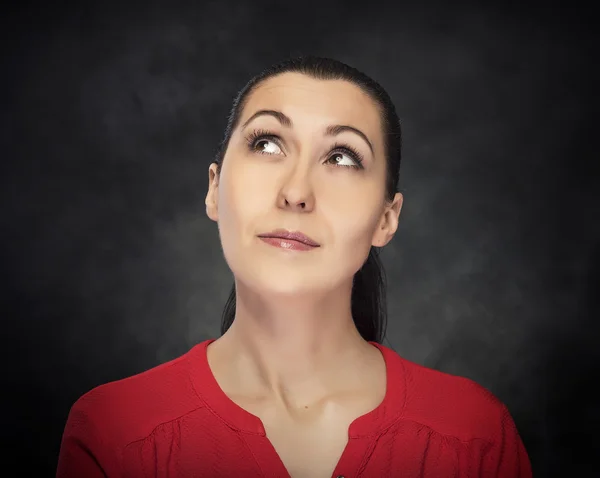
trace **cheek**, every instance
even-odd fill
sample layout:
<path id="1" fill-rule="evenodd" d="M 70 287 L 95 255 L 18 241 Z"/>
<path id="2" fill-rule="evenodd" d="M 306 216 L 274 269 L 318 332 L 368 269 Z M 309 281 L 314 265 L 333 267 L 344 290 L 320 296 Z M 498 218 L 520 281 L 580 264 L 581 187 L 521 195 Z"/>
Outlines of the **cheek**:
<path id="1" fill-rule="evenodd" d="M 228 234 L 222 234 L 222 239 L 235 241 L 236 244 L 244 240 L 246 235 L 262 225 L 256 223 L 259 216 L 267 211 L 268 191 L 265 186 L 265 177 L 264 172 L 260 175 L 256 168 L 244 168 L 242 164 L 235 164 L 231 161 L 232 170 L 223 170 L 221 186 L 219 190 L 219 229 Z"/>
<path id="2" fill-rule="evenodd" d="M 360 267 L 367 256 L 371 247 L 373 236 L 379 224 L 383 202 L 369 201 L 364 198 L 377 198 L 378 190 L 374 188 L 358 188 L 354 187 L 351 194 L 346 191 L 336 191 L 329 188 L 327 200 L 321 201 L 321 211 L 325 217 L 333 235 L 336 254 L 339 261 L 347 261 L 351 258 L 356 258 L 357 264 L 352 263 L 352 267 Z"/>
<path id="3" fill-rule="evenodd" d="M 320 189 L 320 208 L 323 215 L 327 217 L 337 235 L 344 238 L 348 241 L 364 241 L 366 237 L 370 241 L 379 222 L 383 201 L 377 201 L 379 194 L 379 189 L 376 184 L 346 184 L 336 185 L 331 183 L 322 185 Z"/>
<path id="4" fill-rule="evenodd" d="M 349 220 L 345 221 L 337 227 L 338 233 L 338 238 L 343 246 L 343 254 L 347 257 L 356 256 L 358 261 L 365 260 L 371 247 L 375 229 L 377 225 L 377 221 L 370 211 L 365 211 L 363 215 L 355 215 Z"/>

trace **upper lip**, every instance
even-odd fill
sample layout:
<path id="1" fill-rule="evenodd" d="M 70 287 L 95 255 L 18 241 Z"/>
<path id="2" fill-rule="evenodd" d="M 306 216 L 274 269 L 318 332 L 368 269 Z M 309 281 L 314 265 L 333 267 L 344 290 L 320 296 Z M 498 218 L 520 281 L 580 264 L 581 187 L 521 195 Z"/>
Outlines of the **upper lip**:
<path id="1" fill-rule="evenodd" d="M 303 243 L 310 246 L 317 247 L 320 245 L 309 237 L 299 231 L 289 231 L 285 229 L 277 229 L 269 233 L 259 234 L 259 237 L 272 237 L 293 240 Z"/>

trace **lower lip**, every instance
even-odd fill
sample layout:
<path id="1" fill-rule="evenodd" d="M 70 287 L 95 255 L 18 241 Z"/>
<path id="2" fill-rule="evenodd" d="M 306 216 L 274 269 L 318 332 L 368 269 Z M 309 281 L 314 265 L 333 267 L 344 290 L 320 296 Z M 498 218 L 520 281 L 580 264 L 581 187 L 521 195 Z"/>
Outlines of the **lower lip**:
<path id="1" fill-rule="evenodd" d="M 273 246 L 284 249 L 288 250 L 301 251 L 308 251 L 314 249 L 319 246 L 311 246 L 301 242 L 295 240 L 287 239 L 272 237 L 260 237 L 261 240 Z"/>

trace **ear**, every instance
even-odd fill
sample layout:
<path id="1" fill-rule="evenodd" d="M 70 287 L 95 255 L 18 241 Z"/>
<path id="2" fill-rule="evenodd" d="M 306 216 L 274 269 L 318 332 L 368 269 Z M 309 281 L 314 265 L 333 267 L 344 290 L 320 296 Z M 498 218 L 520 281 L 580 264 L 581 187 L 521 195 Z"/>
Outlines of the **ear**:
<path id="1" fill-rule="evenodd" d="M 380 221 L 376 230 L 375 231 L 372 242 L 372 246 L 378 247 L 382 247 L 388 244 L 393 237 L 398 227 L 399 217 L 403 203 L 403 195 L 400 193 L 396 193 L 392 202 L 387 204 L 386 205 Z"/>
<path id="2" fill-rule="evenodd" d="M 207 216 L 212 220 L 216 222 L 218 221 L 218 188 L 219 176 L 217 172 L 217 163 L 212 163 L 209 167 L 209 186 L 205 201 L 206 209 Z"/>

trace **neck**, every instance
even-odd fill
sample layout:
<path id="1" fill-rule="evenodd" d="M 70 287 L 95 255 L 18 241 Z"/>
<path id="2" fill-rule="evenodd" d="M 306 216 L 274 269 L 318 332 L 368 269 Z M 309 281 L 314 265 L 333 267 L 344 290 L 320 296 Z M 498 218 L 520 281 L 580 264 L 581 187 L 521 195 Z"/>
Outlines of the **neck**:
<path id="1" fill-rule="evenodd" d="M 305 297 L 282 297 L 265 299 L 241 284 L 236 283 L 236 315 L 232 327 L 216 342 L 221 342 L 222 358 L 221 363 L 226 363 L 227 375 L 234 378 L 241 390 L 252 395 L 275 398 L 291 406 L 297 406 L 317 400 L 342 386 L 351 386 L 354 377 L 359 376 L 357 369 L 373 351 L 373 347 L 361 337 L 353 322 L 351 311 L 351 284 L 338 291 L 329 291 L 321 296 L 315 294 Z"/>

